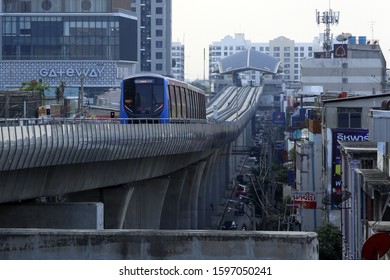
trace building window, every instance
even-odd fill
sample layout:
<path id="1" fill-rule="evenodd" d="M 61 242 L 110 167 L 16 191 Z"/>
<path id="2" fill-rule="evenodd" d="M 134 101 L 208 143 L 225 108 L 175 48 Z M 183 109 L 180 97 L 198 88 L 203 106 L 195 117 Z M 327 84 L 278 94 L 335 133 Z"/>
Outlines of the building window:
<path id="1" fill-rule="evenodd" d="M 163 31 L 159 29 L 157 29 L 156 32 L 156 37 L 162 37 L 163 35 Z"/>
<path id="2" fill-rule="evenodd" d="M 163 14 L 163 8 L 161 7 L 156 7 L 156 14 Z"/>
<path id="3" fill-rule="evenodd" d="M 338 127 L 341 128 L 361 128 L 361 122 L 362 108 L 339 108 L 337 109 L 338 119 Z"/>
<path id="4" fill-rule="evenodd" d="M 156 25 L 159 26 L 163 25 L 163 20 L 160 18 L 156 18 Z"/>
<path id="5" fill-rule="evenodd" d="M 156 52 L 156 59 L 162 59 L 163 57 L 163 53 L 161 52 Z"/>
<path id="6" fill-rule="evenodd" d="M 163 65 L 161 63 L 157 63 L 156 66 L 156 70 L 158 71 L 162 71 L 163 69 Z"/>
<path id="7" fill-rule="evenodd" d="M 162 48 L 163 46 L 163 42 L 161 41 L 156 41 L 156 48 Z"/>

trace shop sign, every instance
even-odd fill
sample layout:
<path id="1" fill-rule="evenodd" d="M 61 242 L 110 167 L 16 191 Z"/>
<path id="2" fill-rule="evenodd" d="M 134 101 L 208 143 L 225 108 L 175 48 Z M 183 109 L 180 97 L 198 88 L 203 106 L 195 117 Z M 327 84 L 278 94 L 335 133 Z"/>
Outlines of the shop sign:
<path id="1" fill-rule="evenodd" d="M 303 205 L 301 206 L 305 209 L 316 209 L 317 203 L 316 198 L 316 194 L 312 192 L 292 192 L 292 203 L 295 205 Z"/>

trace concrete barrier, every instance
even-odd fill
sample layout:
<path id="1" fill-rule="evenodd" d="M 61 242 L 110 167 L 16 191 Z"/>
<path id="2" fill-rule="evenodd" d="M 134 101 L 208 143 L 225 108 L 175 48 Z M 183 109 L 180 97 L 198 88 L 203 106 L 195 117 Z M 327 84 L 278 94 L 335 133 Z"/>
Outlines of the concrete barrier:
<path id="1" fill-rule="evenodd" d="M 230 231 L 187 231 L 153 230 L 74 230 L 32 229 L 0 229 L 0 259 L 33 259 L 48 260 L 52 259 L 67 260 L 121 260 L 125 259 L 144 260 L 187 260 L 191 259 L 198 260 L 222 259 L 231 260 L 315 260 L 319 259 L 319 246 L 316 232 L 304 232 Z"/>
<path id="2" fill-rule="evenodd" d="M 103 203 L 97 202 L 79 203 L 50 203 L 18 204 L 6 204 L 0 205 L 0 228 L 28 228 L 81 229 L 104 229 L 104 207 Z"/>

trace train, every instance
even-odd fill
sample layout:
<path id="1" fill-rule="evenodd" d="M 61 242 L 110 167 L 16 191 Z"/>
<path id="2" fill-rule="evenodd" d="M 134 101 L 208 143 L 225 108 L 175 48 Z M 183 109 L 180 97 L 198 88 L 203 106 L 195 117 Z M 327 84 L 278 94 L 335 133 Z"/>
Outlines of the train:
<path id="1" fill-rule="evenodd" d="M 180 122 L 188 120 L 202 120 L 206 119 L 206 96 L 204 91 L 186 82 L 177 80 L 173 78 L 157 74 L 149 73 L 144 73 L 131 76 L 122 80 L 121 88 L 120 111 L 121 123 L 134 123 L 135 119 L 141 122 L 165 123 Z"/>

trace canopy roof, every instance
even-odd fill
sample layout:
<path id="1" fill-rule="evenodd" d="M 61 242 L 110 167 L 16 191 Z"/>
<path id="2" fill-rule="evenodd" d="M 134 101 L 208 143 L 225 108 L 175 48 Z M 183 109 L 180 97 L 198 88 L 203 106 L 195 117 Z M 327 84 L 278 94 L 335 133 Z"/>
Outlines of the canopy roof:
<path id="1" fill-rule="evenodd" d="M 252 49 L 248 49 L 250 50 L 245 50 L 224 58 L 218 62 L 219 70 L 218 72 L 221 74 L 230 74 L 234 72 L 240 72 L 250 70 L 255 70 L 260 71 L 265 73 L 276 74 L 282 72 L 281 65 L 281 61 L 273 57 Z"/>

